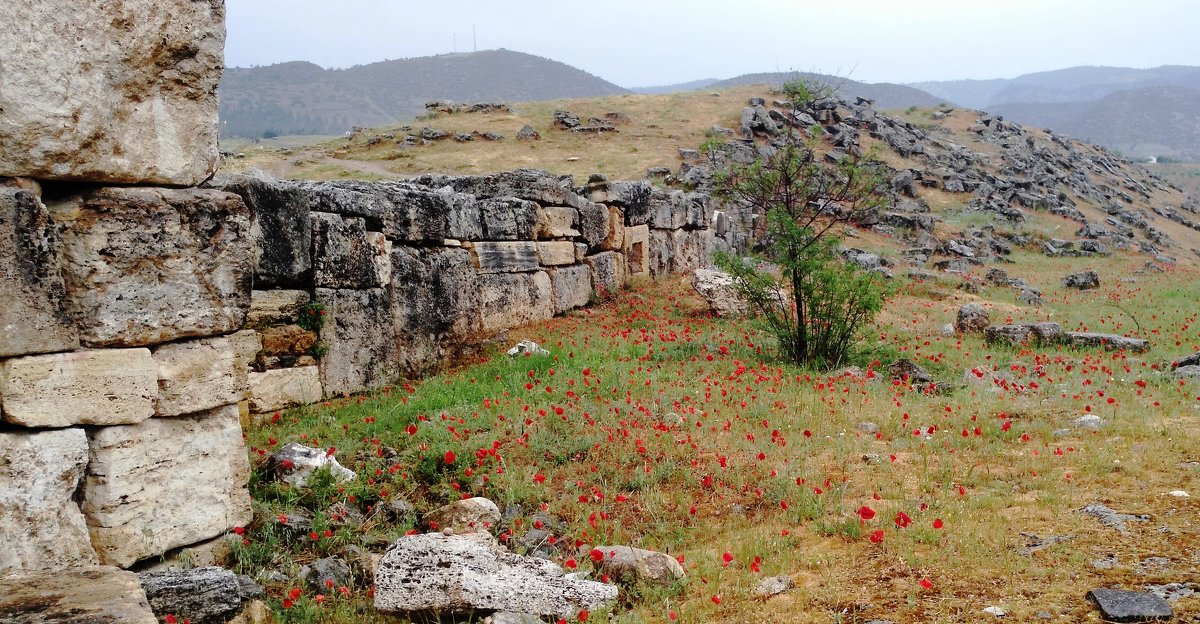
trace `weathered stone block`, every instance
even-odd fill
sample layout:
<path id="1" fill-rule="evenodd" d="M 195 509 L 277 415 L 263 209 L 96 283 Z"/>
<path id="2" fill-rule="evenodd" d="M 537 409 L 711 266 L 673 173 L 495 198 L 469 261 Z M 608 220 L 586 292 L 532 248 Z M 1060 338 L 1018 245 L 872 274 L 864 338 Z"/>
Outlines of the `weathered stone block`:
<path id="1" fill-rule="evenodd" d="M 464 249 L 444 248 L 427 251 L 398 246 L 392 253 L 393 268 L 392 296 L 395 333 L 398 343 L 404 345 L 399 354 L 400 362 L 406 373 L 419 374 L 440 361 L 445 354 L 445 350 L 477 337 L 481 327 L 481 306 L 479 278 L 473 266 L 470 252 Z"/>
<path id="2" fill-rule="evenodd" d="M 684 195 L 680 190 L 669 195 L 655 195 L 651 202 L 651 217 L 650 224 L 653 228 L 670 230 L 683 228 L 687 224 L 688 210 L 687 203 L 684 199 Z"/>
<path id="3" fill-rule="evenodd" d="M 262 373 L 251 372 L 249 376 L 250 390 L 250 410 L 256 413 L 269 412 L 299 405 L 304 405 L 319 402 L 323 396 L 319 370 L 315 365 L 293 368 L 269 370 Z"/>
<path id="4" fill-rule="evenodd" d="M 236 404 L 190 416 L 150 419 L 136 425 L 97 428 L 89 432 L 90 452 L 82 506 L 93 544 L 102 563 L 126 567 L 145 558 L 156 556 L 170 549 L 202 541 L 249 522 L 252 517 L 247 486 L 250 471 Z"/>
<path id="5" fill-rule="evenodd" d="M 0 433 L 0 571 L 43 570 L 95 564 L 98 558 L 90 542 L 84 516 L 73 499 L 88 461 L 87 437 L 83 429 L 64 429 L 55 431 Z"/>
<path id="6" fill-rule="evenodd" d="M 328 314 L 326 322 L 320 333 L 320 340 L 328 348 L 320 362 L 323 389 L 330 394 L 351 393 L 386 384 L 398 371 L 395 335 L 390 298 L 386 289 L 350 290 L 316 289 L 315 299 L 326 306 Z"/>
<path id="7" fill-rule="evenodd" d="M 619 208 L 614 206 L 609 208 L 608 231 L 600 245 L 601 249 L 609 251 L 622 251 L 624 248 L 624 239 L 625 229 L 623 211 Z"/>
<path id="8" fill-rule="evenodd" d="M 488 240 L 533 240 L 538 223 L 545 218 L 541 214 L 541 207 L 535 202 L 511 198 L 499 198 L 479 201 L 483 224 L 483 237 Z"/>
<path id="9" fill-rule="evenodd" d="M 500 273 L 480 275 L 480 286 L 482 309 L 482 329 L 487 333 L 515 327 L 534 321 L 552 318 L 554 314 L 551 279 L 546 272 L 539 271 L 535 273 Z"/>
<path id="10" fill-rule="evenodd" d="M 140 422 L 154 414 L 154 403 L 158 396 L 157 369 L 148 349 L 132 349 L 86 351 L 15 358 L 0 362 L 0 395 L 4 421 L 28 427 L 66 427 L 79 424 L 94 425 L 132 424 Z"/>
<path id="11" fill-rule="evenodd" d="M 575 247 L 575 243 L 568 241 L 545 241 L 536 243 L 537 252 L 540 264 L 543 266 L 562 266 L 574 264 L 576 258 Z"/>
<path id="12" fill-rule="evenodd" d="M 616 252 L 603 252 L 584 259 L 591 269 L 593 289 L 602 296 L 616 294 L 625 284 L 625 268 L 623 255 Z"/>
<path id="13" fill-rule="evenodd" d="M 713 209 L 710 195 L 706 193 L 693 192 L 684 194 L 680 201 L 684 204 L 685 220 L 685 227 L 692 229 L 708 228 L 713 222 Z"/>
<path id="14" fill-rule="evenodd" d="M 650 234 L 649 255 L 649 268 L 652 275 L 657 277 L 673 273 L 681 273 L 709 264 L 715 242 L 715 237 L 710 230 L 652 230 Z"/>
<path id="15" fill-rule="evenodd" d="M 261 333 L 262 353 L 268 356 L 291 355 L 302 355 L 309 354 L 318 341 L 316 333 L 305 329 L 296 324 L 275 326 L 263 329 Z"/>
<path id="16" fill-rule="evenodd" d="M 64 299 L 65 293 L 59 269 L 58 252 L 58 237 L 46 209 L 32 192 L 12 188 L 0 188 L 0 297 L 5 302 L 0 308 L 0 357 L 72 350 L 78 347 L 78 330 L 66 310 Z"/>
<path id="17" fill-rule="evenodd" d="M 480 199 L 505 198 L 515 198 L 537 202 L 543 205 L 567 205 L 568 197 L 574 195 L 569 183 L 544 170 L 525 169 L 511 171 L 481 176 L 464 176 L 424 175 L 413 181 L 418 184 L 438 188 L 449 186 L 459 192 L 471 194 Z"/>
<path id="18" fill-rule="evenodd" d="M 157 367 L 158 393 L 156 416 L 174 416 L 202 411 L 238 402 L 244 399 L 249 386 L 247 362 L 253 359 L 256 351 L 242 352 L 245 347 L 229 337 L 216 337 L 158 346 L 152 354 Z"/>
<path id="19" fill-rule="evenodd" d="M 52 217 L 63 229 L 63 275 L 68 297 L 68 307 L 80 329 L 82 342 L 89 346 L 143 346 L 181 338 L 228 333 L 240 329 L 249 308 L 253 263 L 248 210 L 238 196 L 212 189 L 105 188 L 49 205 Z"/>
<path id="20" fill-rule="evenodd" d="M 385 286 L 390 283 L 392 270 L 391 259 L 393 244 L 384 234 L 377 232 L 367 232 L 367 241 L 369 245 L 374 273 L 373 283 Z"/>
<path id="21" fill-rule="evenodd" d="M 313 261 L 313 284 L 319 288 L 335 288 L 354 289 L 377 288 L 383 285 L 379 280 L 374 258 L 377 248 L 369 242 L 365 218 L 345 217 L 329 213 L 311 213 Z"/>
<path id="22" fill-rule="evenodd" d="M 582 307 L 588 304 L 592 293 L 591 268 L 586 265 L 576 265 L 548 271 L 552 282 L 553 313 L 560 314 L 571 309 Z"/>
<path id="23" fill-rule="evenodd" d="M 225 3 L 187 0 L 136 0 L 119 3 L 79 3 L 66 8 L 53 0 L 29 0 L 0 3 L 0 23 L 23 26 L 0 32 L 0 56 L 6 65 L 0 76 L 0 175 L 126 184 L 198 185 L 216 170 L 218 117 L 216 93 L 223 66 Z"/>
<path id="24" fill-rule="evenodd" d="M 654 194 L 654 187 L 648 180 L 628 182 L 610 182 L 608 191 L 609 201 L 622 208 L 625 220 L 624 225 L 631 226 L 645 225 L 650 222 L 651 216 L 650 202 Z"/>
<path id="25" fill-rule="evenodd" d="M 580 202 L 577 208 L 579 216 L 579 230 L 583 240 L 593 247 L 599 247 L 609 235 L 610 225 L 610 212 L 608 207 L 601 204 L 586 202 Z"/>
<path id="26" fill-rule="evenodd" d="M 630 276 L 650 274 L 650 233 L 648 225 L 639 225 L 625 228 L 624 237 L 624 253 L 626 258 L 627 272 Z"/>
<path id="27" fill-rule="evenodd" d="M 307 286 L 310 281 L 312 266 L 311 246 L 312 240 L 309 190 L 294 183 L 274 180 L 262 174 L 251 176 L 235 176 L 225 181 L 223 190 L 240 195 L 251 214 L 251 237 L 254 247 L 255 286 L 259 288 L 286 286 Z"/>
<path id="28" fill-rule="evenodd" d="M 158 620 L 152 611 L 136 574 L 106 566 L 89 566 L 62 570 L 19 574 L 0 577 L 0 621 L 10 624 L 86 623 L 157 624 Z"/>
<path id="29" fill-rule="evenodd" d="M 250 311 L 247 317 L 246 326 L 251 328 L 258 329 L 271 325 L 295 322 L 303 308 L 309 304 L 311 297 L 307 291 L 297 290 L 253 290 Z"/>
<path id="30" fill-rule="evenodd" d="M 550 239 L 573 238 L 581 236 L 581 232 L 577 229 L 579 218 L 578 212 L 574 208 L 564 207 L 544 207 L 539 215 L 540 220 L 537 224 L 535 234 L 537 239 L 542 240 Z"/>
<path id="31" fill-rule="evenodd" d="M 534 271 L 539 268 L 538 244 L 533 242 L 516 241 L 512 242 L 482 242 L 476 243 L 471 247 L 472 260 L 480 273 L 523 272 Z"/>

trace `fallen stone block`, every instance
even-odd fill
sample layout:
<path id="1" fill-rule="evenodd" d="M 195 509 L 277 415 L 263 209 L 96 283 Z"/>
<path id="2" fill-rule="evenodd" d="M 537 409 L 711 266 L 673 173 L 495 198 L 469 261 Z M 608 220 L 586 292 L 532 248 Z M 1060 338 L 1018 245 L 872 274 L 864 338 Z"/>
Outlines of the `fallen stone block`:
<path id="1" fill-rule="evenodd" d="M 27 427 L 66 427 L 79 424 L 92 425 L 136 424 L 153 415 L 159 393 L 157 368 L 149 350 L 138 348 L 84 351 L 57 354 L 28 356 L 0 361 L 0 393 L 4 421 Z"/>
<path id="2" fill-rule="evenodd" d="M 239 614 L 243 609 L 244 604 L 263 595 L 263 590 L 248 577 L 240 577 L 232 572 L 219 567 L 210 566 L 178 571 L 152 572 L 139 574 L 138 580 L 155 615 L 164 618 L 168 615 L 176 615 L 181 621 L 184 616 L 193 624 L 224 624 Z"/>
<path id="3" fill-rule="evenodd" d="M 1097 605 L 1106 621 L 1115 622 L 1142 622 L 1160 620 L 1170 620 L 1174 614 L 1172 609 L 1165 599 L 1148 592 L 1143 592 L 1101 588 L 1090 590 L 1086 596 Z"/>
<path id="4" fill-rule="evenodd" d="M 45 572 L 28 573 L 0 576 L 0 620 L 9 624 L 86 623 L 156 624 L 158 620 L 152 611 L 136 574 L 107 566 L 88 566 Z"/>
<path id="5" fill-rule="evenodd" d="M 1128 351 L 1134 353 L 1142 353 L 1150 350 L 1150 344 L 1147 340 L 1127 337 L 1118 335 L 1088 332 L 1067 332 L 1067 343 L 1072 346 L 1085 348 L 1100 347 L 1107 351 Z"/>

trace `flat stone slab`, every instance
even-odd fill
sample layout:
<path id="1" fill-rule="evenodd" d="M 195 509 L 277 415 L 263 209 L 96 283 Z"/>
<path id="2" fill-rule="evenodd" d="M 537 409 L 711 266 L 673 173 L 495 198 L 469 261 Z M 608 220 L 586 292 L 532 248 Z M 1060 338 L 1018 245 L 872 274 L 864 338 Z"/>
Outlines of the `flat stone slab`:
<path id="1" fill-rule="evenodd" d="M 318 366 L 306 366 L 293 368 L 268 370 L 261 373 L 250 373 L 250 407 L 252 412 L 260 413 L 273 411 L 295 406 L 316 403 L 322 399 L 323 393 Z"/>
<path id="2" fill-rule="evenodd" d="M 483 242 L 475 243 L 471 250 L 473 262 L 480 273 L 529 272 L 539 270 L 539 249 L 537 244 L 533 242 L 518 242 Z M 571 250 L 572 261 L 574 254 L 572 245 Z"/>
<path id="3" fill-rule="evenodd" d="M 0 394 L 3 398 L 3 419 L 7 422 L 28 427 L 66 427 L 79 424 L 92 425 L 136 424 L 153 415 L 159 391 L 157 368 L 149 350 L 138 348 L 85 351 L 14 358 L 0 362 Z"/>
<path id="4" fill-rule="evenodd" d="M 73 624 L 110 623 L 133 624 L 157 624 L 158 620 L 153 613 L 136 574 L 108 566 L 93 566 L 56 571 L 0 576 L 0 621 L 10 624 L 37 624 L 54 623 Z"/>
<path id="5" fill-rule="evenodd" d="M 1159 620 L 1168 620 L 1174 616 L 1173 611 L 1167 601 L 1157 595 L 1146 592 L 1106 589 L 1102 588 L 1089 591 L 1086 596 L 1095 603 L 1100 610 L 1105 620 L 1113 622 L 1139 622 Z"/>
<path id="6" fill-rule="evenodd" d="M 1147 340 L 1127 337 L 1118 335 L 1089 332 L 1067 332 L 1067 343 L 1075 347 L 1101 347 L 1108 351 L 1127 351 L 1135 353 L 1142 353 L 1150 350 L 1150 344 Z"/>

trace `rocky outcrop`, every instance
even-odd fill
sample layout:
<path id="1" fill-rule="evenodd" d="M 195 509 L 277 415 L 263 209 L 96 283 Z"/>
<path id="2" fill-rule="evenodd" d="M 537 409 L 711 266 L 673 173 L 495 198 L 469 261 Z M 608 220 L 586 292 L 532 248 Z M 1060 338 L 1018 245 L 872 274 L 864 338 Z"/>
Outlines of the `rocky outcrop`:
<path id="1" fill-rule="evenodd" d="M 217 103 L 216 92 L 223 68 L 225 3 L 187 0 L 135 0 L 119 3 L 87 3 L 64 10 L 63 4 L 49 0 L 33 0 L 0 4 L 0 23 L 23 25 L 0 33 L 0 57 L 6 60 L 0 83 L 0 106 L 4 119 L 4 131 L 0 133 L 0 176 L 25 176 L 43 179 L 129 184 L 196 185 L 212 175 L 216 168 Z"/>
<path id="2" fill-rule="evenodd" d="M 136 425 L 104 427 L 89 431 L 90 458 L 83 490 L 83 509 L 94 545 L 102 563 L 126 567 L 142 559 L 217 536 L 235 526 L 245 525 L 251 518 L 248 490 L 249 465 L 242 437 L 237 406 L 228 406 L 195 415 L 171 418 L 153 418 Z"/>
<path id="3" fill-rule="evenodd" d="M 382 557 L 375 578 L 375 608 L 386 613 L 434 612 L 447 614 L 486 611 L 511 611 L 542 616 L 573 617 L 582 609 L 596 609 L 616 600 L 619 591 L 616 586 L 572 578 L 553 562 L 515 555 L 498 546 L 490 535 L 481 533 L 447 536 L 437 533 L 403 537 L 395 542 Z"/>
<path id="4" fill-rule="evenodd" d="M 63 276 L 69 296 L 69 309 L 78 324 L 84 344 L 95 347 L 142 346 L 188 337 L 200 337 L 236 331 L 242 327 L 250 304 L 253 252 L 249 237 L 249 214 L 239 197 L 214 190 L 133 188 L 105 188 L 49 204 L 52 219 L 62 228 Z"/>
<path id="5" fill-rule="evenodd" d="M 0 544 L 0 572 L 28 571 L 97 564 L 98 560 L 90 542 L 84 517 L 74 499 L 88 460 L 87 437 L 83 429 L 73 428 L 33 433 L 0 433 Z"/>
<path id="6" fill-rule="evenodd" d="M 88 623 L 157 624 L 158 620 L 152 611 L 136 574 L 105 566 L 90 566 L 61 570 L 0 576 L 0 620 L 9 624 Z"/>

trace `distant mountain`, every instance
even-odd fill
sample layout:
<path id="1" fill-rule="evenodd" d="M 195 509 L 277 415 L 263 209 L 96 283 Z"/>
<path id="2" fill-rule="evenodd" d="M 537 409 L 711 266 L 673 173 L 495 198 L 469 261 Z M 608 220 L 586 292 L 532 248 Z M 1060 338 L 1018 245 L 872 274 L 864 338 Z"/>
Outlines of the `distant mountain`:
<path id="1" fill-rule="evenodd" d="M 881 110 L 901 108 L 912 106 L 932 107 L 951 101 L 909 86 L 889 83 L 864 83 L 834 76 L 804 72 L 774 72 L 747 74 L 710 84 L 706 87 L 716 89 L 757 84 L 781 85 L 797 79 L 825 84 L 836 88 L 842 97 L 863 97 L 875 101 L 875 107 Z"/>
<path id="2" fill-rule="evenodd" d="M 1086 66 L 1023 75 L 1012 79 L 966 80 L 912 83 L 911 86 L 975 109 L 989 110 L 1000 104 L 1037 102 L 1050 103 L 1097 101 L 1115 92 L 1166 86 L 1177 86 L 1200 90 L 1200 67 L 1182 66 L 1166 66 L 1150 69 L 1142 69 Z"/>
<path id="3" fill-rule="evenodd" d="M 332 71 L 307 62 L 293 62 L 253 68 L 226 68 L 220 87 L 221 136 L 255 138 L 277 134 L 340 134 L 356 126 L 380 126 L 421 115 L 426 101 L 444 99 L 465 102 L 497 101 L 506 102 L 604 96 L 629 92 L 625 89 L 566 64 L 523 53 L 500 49 L 478 52 L 387 61 Z"/>
<path id="4" fill-rule="evenodd" d="M 641 87 L 634 87 L 630 89 L 634 93 L 650 95 L 676 93 L 703 89 L 720 81 L 717 79 L 709 78 L 668 85 Z"/>

